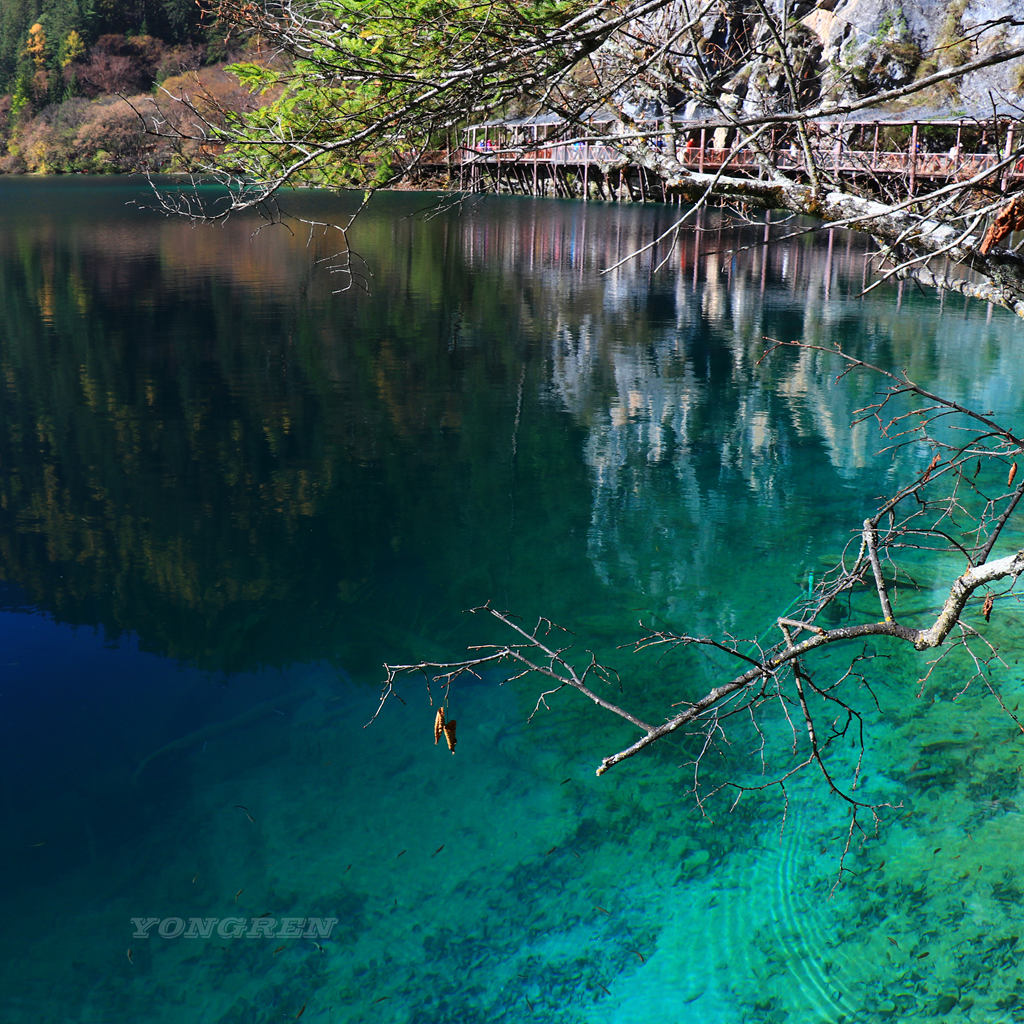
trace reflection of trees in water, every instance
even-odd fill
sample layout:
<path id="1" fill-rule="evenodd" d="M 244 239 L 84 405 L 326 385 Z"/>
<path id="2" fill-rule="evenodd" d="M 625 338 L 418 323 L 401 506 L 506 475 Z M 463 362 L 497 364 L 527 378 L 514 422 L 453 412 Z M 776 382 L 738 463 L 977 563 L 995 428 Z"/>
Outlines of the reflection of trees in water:
<path id="1" fill-rule="evenodd" d="M 0 452 L 7 471 L 0 482 L 4 576 L 20 583 L 34 599 L 66 621 L 101 624 L 113 633 L 132 629 L 163 650 L 180 657 L 220 648 L 233 638 L 243 650 L 253 637 L 243 609 L 271 600 L 280 589 L 272 569 L 274 546 L 306 520 L 322 487 L 321 456 L 289 457 L 289 437 L 308 411 L 301 392 L 279 375 L 267 374 L 258 409 L 234 393 L 230 380 L 209 371 L 216 358 L 200 322 L 181 336 L 189 341 L 177 348 L 166 345 L 167 328 L 182 328 L 188 315 L 164 294 L 160 302 L 110 307 L 108 292 L 93 283 L 109 260 L 78 261 L 59 248 L 50 296 L 53 330 L 40 330 L 33 300 L 42 289 L 30 266 L 3 262 L 3 300 L 10 328 L 0 361 L 6 385 Z M 266 332 L 238 371 L 258 379 L 264 362 L 282 358 L 282 344 Z M 80 315 L 78 298 L 84 287 L 89 315 Z M 158 272 L 136 267 L 132 279 Z"/>
<path id="2" fill-rule="evenodd" d="M 277 231 L 250 241 L 251 223 L 198 231 L 176 221 L 126 221 L 120 196 L 107 217 L 54 206 L 46 216 L 14 217 L 0 240 L 0 295 L 5 325 L 0 350 L 0 553 L 4 577 L 63 620 L 138 633 L 144 646 L 218 669 L 373 651 L 409 632 L 408 653 L 467 605 L 490 598 L 562 616 L 564 581 L 589 561 L 603 582 L 668 606 L 687 589 L 714 605 L 724 522 L 767 552 L 781 520 L 799 535 L 826 491 L 838 489 L 871 458 L 871 435 L 846 426 L 874 385 L 852 378 L 836 389 L 825 360 L 807 354 L 757 365 L 765 337 L 850 340 L 870 358 L 924 372 L 937 363 L 993 401 L 1006 396 L 1000 319 L 958 344 L 928 306 L 897 309 L 889 299 L 850 306 L 862 273 L 842 244 L 829 251 L 804 239 L 732 252 L 745 238 L 712 230 L 684 237 L 662 274 L 651 276 L 659 252 L 600 277 L 600 268 L 676 211 L 497 201 L 458 217 L 410 218 L 424 200 L 398 196 L 360 223 L 356 241 L 374 273 L 372 294 L 330 298 L 331 279 L 312 272 L 306 238 Z M 826 451 L 825 477 L 808 484 L 795 470 L 805 449 Z"/>
<path id="3" fill-rule="evenodd" d="M 235 668 L 372 649 L 375 667 L 383 649 L 408 649 L 451 601 L 449 621 L 468 603 L 491 595 L 489 535 L 507 533 L 511 466 L 507 451 L 493 451 L 496 431 L 511 441 L 522 355 L 517 335 L 518 297 L 468 279 L 447 224 L 425 231 L 414 222 L 385 219 L 367 222 L 362 239 L 379 258 L 374 294 L 326 301 L 329 283 L 312 277 L 305 243 L 279 232 L 267 237 L 275 271 L 265 283 L 246 252 L 251 226 L 234 235 L 160 222 L 132 235 L 100 222 L 94 235 L 75 224 L 67 234 L 26 221 L 6 236 L 12 243 L 0 258 L 0 286 L 7 329 L 0 355 L 4 384 L 0 430 L 0 551 L 5 579 L 19 582 L 32 600 L 64 620 L 138 633 L 144 647 L 214 668 Z M 556 451 L 538 459 L 535 449 L 560 435 L 534 414 L 519 429 L 520 457 L 554 468 L 568 490 L 583 474 Z M 190 250 L 197 266 L 163 258 L 181 232 L 204 241 Z M 464 307 L 471 322 L 491 325 L 479 347 L 460 328 Z M 227 239 L 221 271 L 207 265 Z M 536 503 L 554 500 L 537 487 Z"/>
<path id="4" fill-rule="evenodd" d="M 868 245 L 854 235 L 833 233 L 818 241 L 796 238 L 763 248 L 764 228 L 726 235 L 712 228 L 682 241 L 679 272 L 666 287 L 647 281 L 638 267 L 627 270 L 601 306 L 605 316 L 561 321 L 551 340 L 552 379 L 566 407 L 588 428 L 584 456 L 592 472 L 594 491 L 588 553 L 601 580 L 616 586 L 634 588 L 664 608 L 696 588 L 698 603 L 710 595 L 701 588 L 721 574 L 723 553 L 737 535 L 768 549 L 779 533 L 807 532 L 807 560 L 814 561 L 809 525 L 849 530 L 851 523 L 828 522 L 831 505 L 849 483 L 858 482 L 865 513 L 893 463 L 875 458 L 882 444 L 873 423 L 856 423 L 857 411 L 871 401 L 878 382 L 854 375 L 836 385 L 836 363 L 818 352 L 781 353 L 762 363 L 767 338 L 841 346 L 883 366 L 903 365 L 927 381 L 944 376 L 955 390 L 1000 391 L 1005 350 L 998 344 L 1005 318 L 987 326 L 978 316 L 970 321 L 991 359 L 979 359 L 975 342 L 964 348 L 962 336 L 932 303 L 886 294 L 858 300 Z M 633 317 L 614 315 L 627 306 Z"/>

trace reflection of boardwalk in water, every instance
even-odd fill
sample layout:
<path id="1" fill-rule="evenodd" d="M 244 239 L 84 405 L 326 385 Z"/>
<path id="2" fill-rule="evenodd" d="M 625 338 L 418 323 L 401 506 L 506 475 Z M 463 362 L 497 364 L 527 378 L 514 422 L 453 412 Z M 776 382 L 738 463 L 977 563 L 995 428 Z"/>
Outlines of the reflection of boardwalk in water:
<path id="1" fill-rule="evenodd" d="M 595 122 L 592 133 L 573 130 L 549 114 L 470 126 L 458 148 L 424 155 L 426 166 L 445 167 L 463 189 L 571 195 L 661 201 L 670 197 L 665 185 L 606 142 L 607 124 Z M 865 181 L 902 179 L 912 195 L 922 184 L 966 180 L 991 171 L 1004 191 L 1011 181 L 1024 180 L 1024 159 L 1001 165 L 1014 148 L 1014 124 L 1004 120 L 865 121 L 813 122 L 810 136 L 813 161 L 818 169 Z M 764 163 L 751 148 L 736 144 L 735 130 L 702 122 L 674 120 L 669 133 L 664 122 L 640 126 L 639 133 L 658 150 L 668 151 L 687 171 L 701 173 L 725 172 L 739 177 L 764 178 Z M 781 125 L 762 143 L 767 162 L 790 176 L 805 177 L 808 160 L 789 129 Z"/>

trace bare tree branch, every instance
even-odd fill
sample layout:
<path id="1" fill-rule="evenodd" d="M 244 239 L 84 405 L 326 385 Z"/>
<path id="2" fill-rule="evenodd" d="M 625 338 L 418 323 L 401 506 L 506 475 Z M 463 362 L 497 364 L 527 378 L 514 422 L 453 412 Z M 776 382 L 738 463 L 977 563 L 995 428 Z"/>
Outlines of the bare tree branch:
<path id="1" fill-rule="evenodd" d="M 878 808 L 852 795 L 863 764 L 863 719 L 846 690 L 867 685 L 863 673 L 853 668 L 864 656 L 855 652 L 844 672 L 824 687 L 815 682 L 807 662 L 827 647 L 862 647 L 865 640 L 882 637 L 922 652 L 940 650 L 940 660 L 959 647 L 966 650 L 980 676 L 996 650 L 963 617 L 976 594 L 1004 581 L 1012 588 L 1024 570 L 1024 549 L 993 559 L 989 557 L 1020 499 L 1022 487 L 995 498 L 984 495 L 975 481 L 981 464 L 1024 451 L 1021 439 L 986 414 L 932 393 L 901 373 L 886 371 L 840 351 L 812 345 L 775 342 L 767 354 L 789 349 L 838 359 L 837 383 L 851 373 L 871 373 L 887 383 L 877 399 L 856 414 L 875 421 L 883 441 L 926 443 L 935 452 L 928 466 L 892 493 L 860 526 L 858 554 L 839 563 L 802 602 L 797 614 L 780 613 L 776 623 L 781 638 L 768 648 L 727 636 L 704 636 L 662 628 L 650 630 L 630 645 L 634 651 L 703 649 L 725 658 L 712 669 L 720 676 L 698 697 L 681 696 L 676 710 L 655 725 L 647 712 L 639 713 L 607 700 L 596 686 L 621 683 L 618 674 L 586 651 L 583 671 L 576 669 L 573 645 L 548 640 L 567 636 L 544 618 L 530 631 L 488 604 L 478 608 L 514 634 L 514 641 L 473 648 L 467 660 L 387 666 L 381 706 L 394 694 L 399 676 L 422 673 L 448 691 L 467 672 L 477 677 L 484 668 L 511 667 L 510 681 L 538 677 L 547 683 L 533 712 L 548 707 L 548 698 L 567 686 L 640 731 L 639 737 L 599 761 L 598 776 L 672 735 L 683 732 L 701 737 L 694 763 L 694 797 L 701 806 L 700 763 L 728 734 L 728 719 L 742 712 L 762 739 L 756 754 L 765 773 L 762 709 L 766 701 L 779 699 L 787 719 L 795 708 L 805 736 L 804 753 L 791 766 L 757 784 L 726 782 L 738 791 L 784 786 L 793 775 L 814 765 L 830 790 L 851 808 L 851 836 L 861 827 L 857 815 L 868 809 L 876 817 Z M 927 544 L 943 554 L 957 556 L 964 567 L 955 575 L 931 621 L 923 625 L 900 620 L 892 603 L 886 565 L 895 579 L 902 574 L 900 552 L 914 553 Z M 845 594 L 873 594 L 878 616 L 862 615 L 859 622 L 829 627 L 820 621 L 823 611 Z M 848 788 L 837 780 L 827 752 L 833 738 L 847 737 L 850 729 L 859 751 Z M 942 525 L 965 502 L 978 506 L 976 533 L 987 538 L 972 551 Z M 827 711 L 835 714 L 824 743 L 818 721 Z M 982 610 L 986 621 L 993 602 L 988 598 Z M 977 639 L 984 645 L 980 653 L 970 646 Z M 926 680 L 937 660 L 923 673 Z M 977 461 L 973 476 L 966 471 Z M 799 745 L 794 731 L 794 754 Z"/>

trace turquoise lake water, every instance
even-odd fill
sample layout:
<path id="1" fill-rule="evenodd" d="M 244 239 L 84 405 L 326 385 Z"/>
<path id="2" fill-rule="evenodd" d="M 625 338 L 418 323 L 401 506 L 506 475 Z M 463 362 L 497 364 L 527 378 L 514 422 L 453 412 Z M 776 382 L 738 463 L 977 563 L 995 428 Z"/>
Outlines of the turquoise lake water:
<path id="1" fill-rule="evenodd" d="M 1023 1020 L 1020 732 L 963 656 L 930 661 L 885 641 L 814 662 L 823 679 L 863 652 L 867 687 L 850 687 L 864 721 L 863 799 L 886 806 L 847 842 L 850 814 L 811 771 L 765 792 L 708 794 L 726 780 L 762 781 L 761 756 L 785 765 L 795 738 L 781 710 L 763 707 L 760 733 L 738 720 L 700 767 L 701 808 L 692 795 L 701 737 L 675 735 L 597 778 L 600 759 L 632 743 L 637 731 L 564 690 L 537 706 L 542 683 L 491 673 L 452 688 L 448 716 L 459 721 L 456 753 L 433 743 L 434 691 L 409 677 L 373 722 L 386 663 L 452 659 L 495 632 L 464 610 L 490 601 L 531 624 L 547 616 L 620 674 L 608 696 L 654 722 L 713 685 L 721 665 L 690 650 L 630 652 L 644 625 L 760 639 L 835 561 L 881 495 L 931 458 L 922 447 L 884 456 L 870 424 L 849 425 L 879 386 L 869 377 L 845 377 L 828 355 L 784 352 L 762 362 L 766 338 L 834 345 L 1012 419 L 1019 413 L 1020 326 L 1003 312 L 893 284 L 861 296 L 868 242 L 848 234 L 790 236 L 796 224 L 758 222 L 740 233 L 709 215 L 677 245 L 602 275 L 619 254 L 667 228 L 677 210 L 495 198 L 448 210 L 424 195 L 379 196 L 352 231 L 365 289 L 315 263 L 338 246 L 331 236 L 241 219 L 213 229 L 155 214 L 139 181 L 0 181 L 0 646 L 2 863 L 8 921 L 0 940 L 0 1018 L 5 1024 L 245 1022 L 550 1022 L 560 1024 L 943 1021 L 994 1024 Z M 1004 656 L 987 677 L 1012 709 L 1020 699 L 1021 611 L 1006 599 L 987 629 Z M 946 580 L 921 560 L 919 588 L 898 591 L 898 614 L 924 625 Z M 353 209 L 348 198 L 296 194 L 285 205 L 322 221 Z M 849 771 L 858 750 L 837 742 L 836 765 Z M 858 597 L 850 617 L 877 615 Z"/>

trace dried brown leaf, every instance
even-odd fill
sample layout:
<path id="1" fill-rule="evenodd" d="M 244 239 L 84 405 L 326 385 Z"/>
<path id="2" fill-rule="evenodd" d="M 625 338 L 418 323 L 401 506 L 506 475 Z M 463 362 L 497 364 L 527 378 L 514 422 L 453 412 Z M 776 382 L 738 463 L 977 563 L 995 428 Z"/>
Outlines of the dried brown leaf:
<path id="1" fill-rule="evenodd" d="M 449 750 L 454 754 L 456 739 L 456 721 L 452 720 L 444 724 L 443 729 L 444 734 Z"/>

